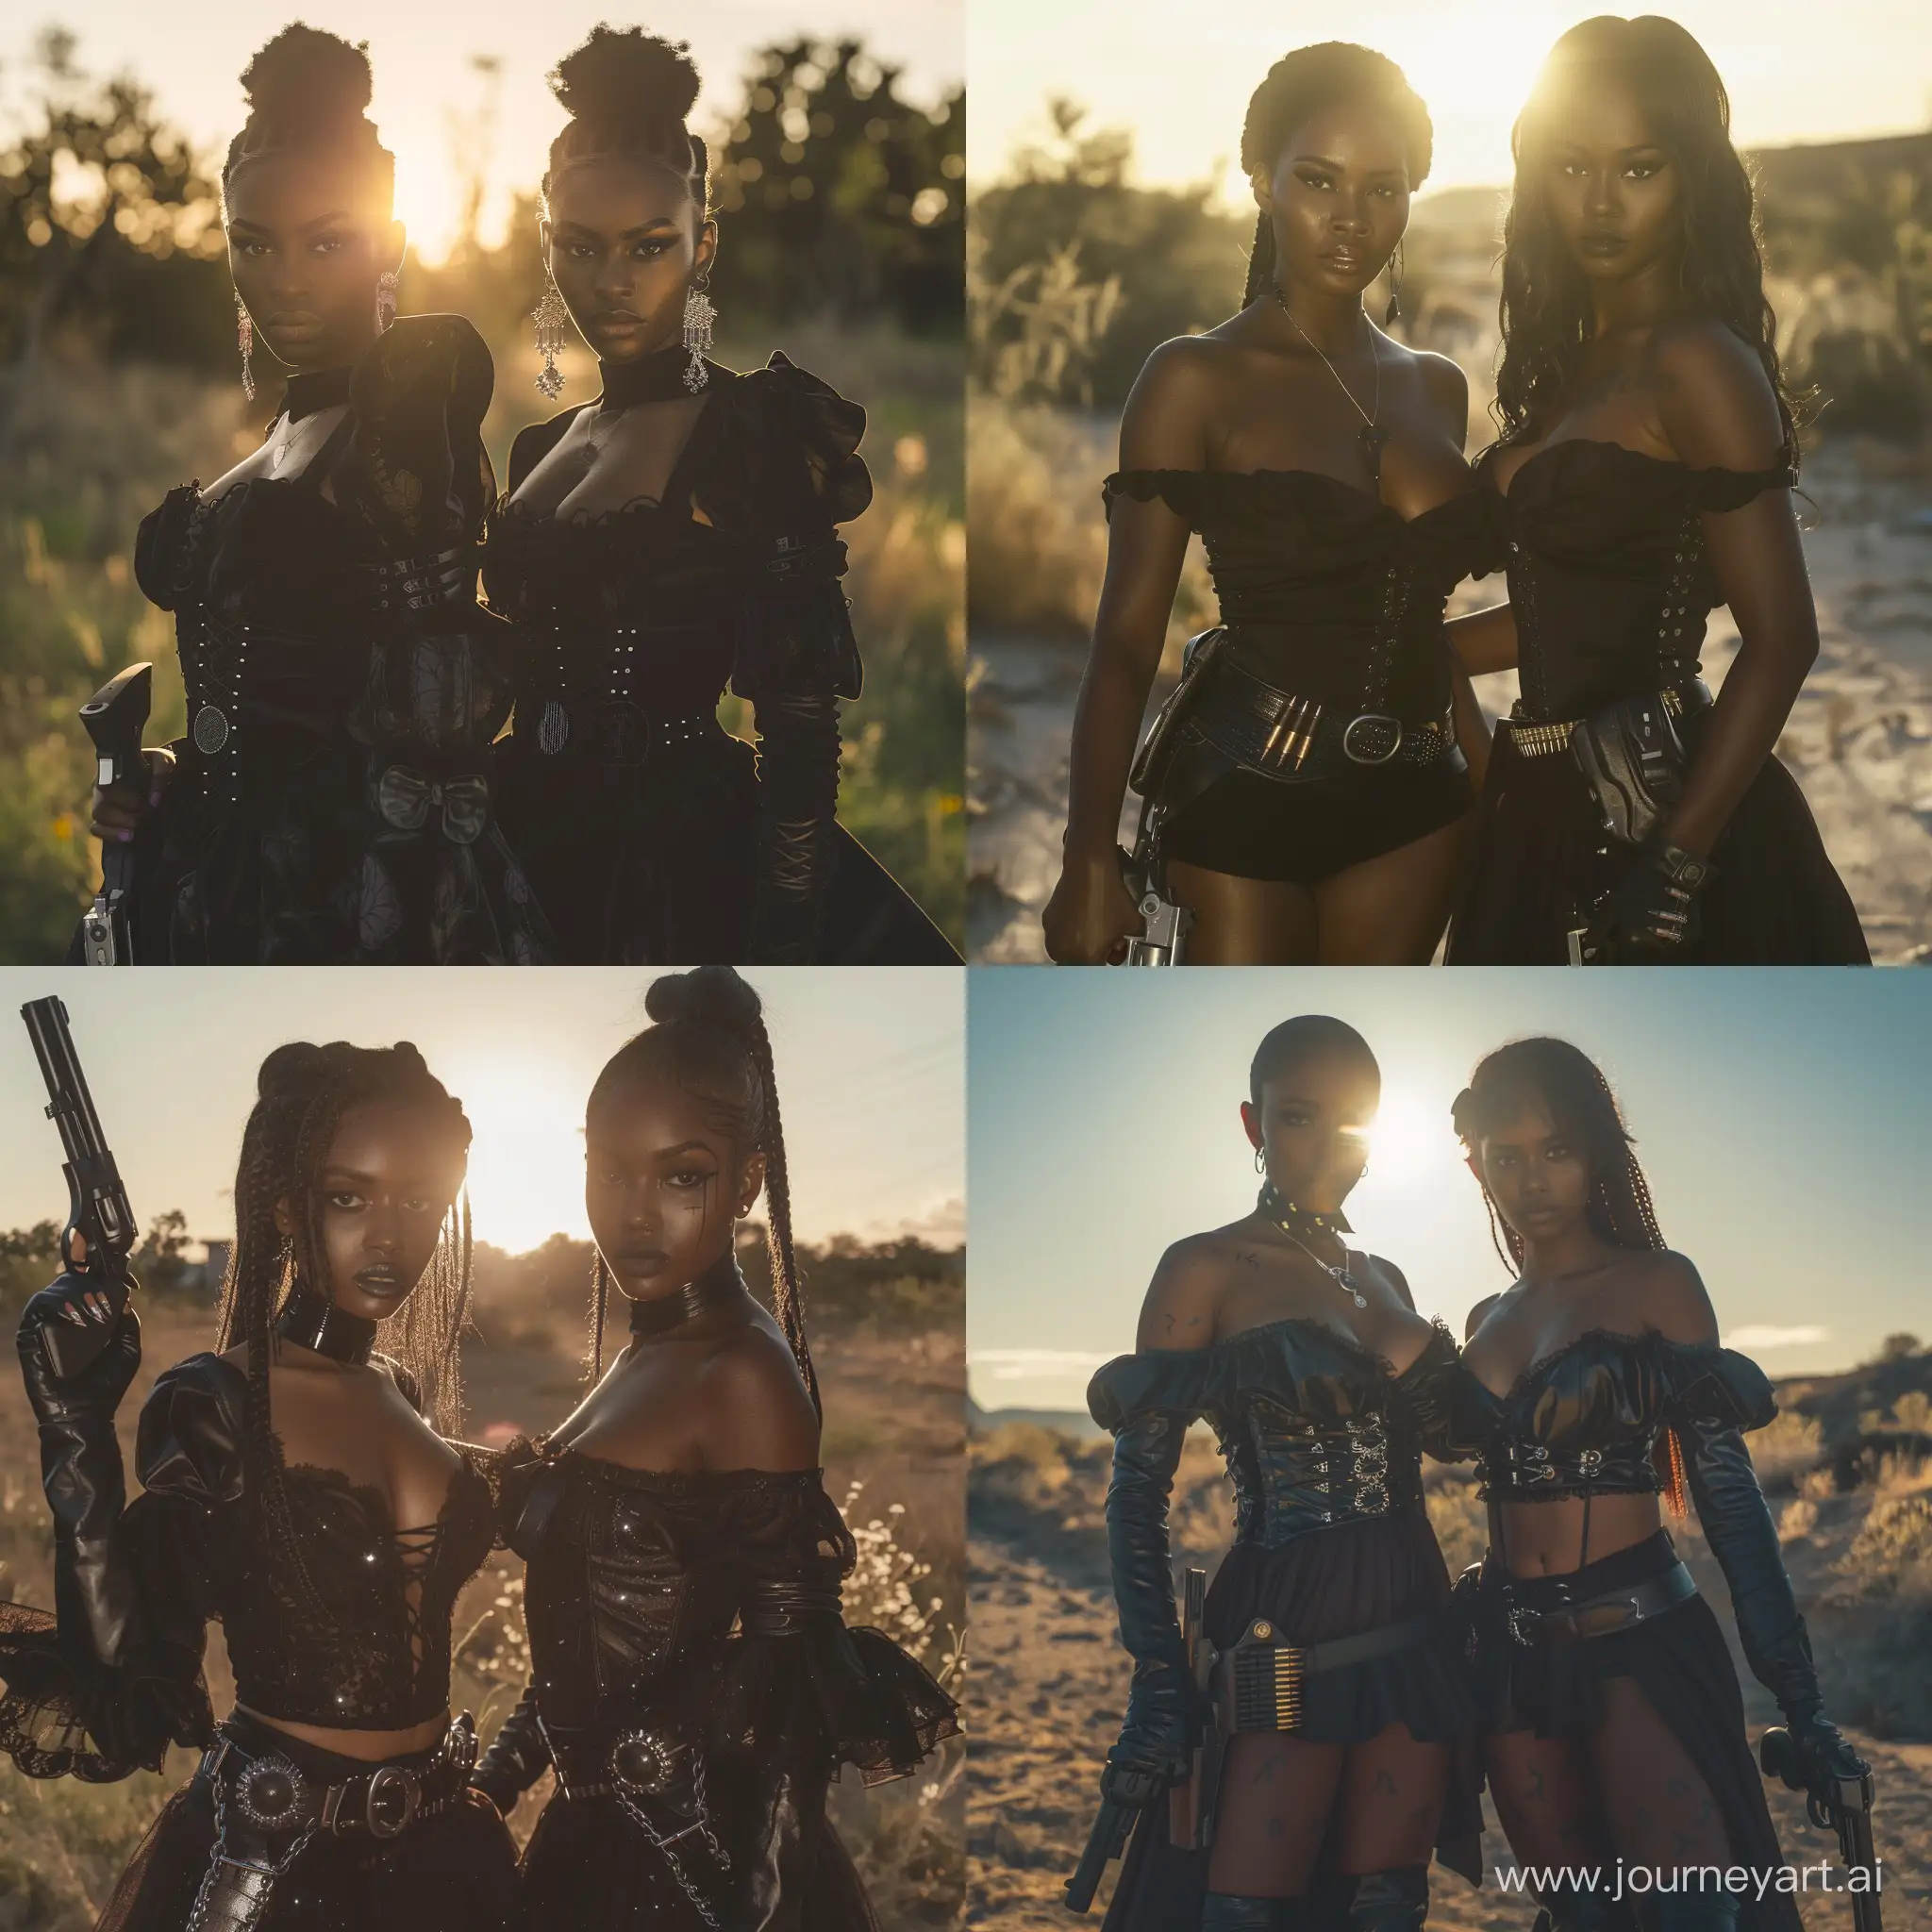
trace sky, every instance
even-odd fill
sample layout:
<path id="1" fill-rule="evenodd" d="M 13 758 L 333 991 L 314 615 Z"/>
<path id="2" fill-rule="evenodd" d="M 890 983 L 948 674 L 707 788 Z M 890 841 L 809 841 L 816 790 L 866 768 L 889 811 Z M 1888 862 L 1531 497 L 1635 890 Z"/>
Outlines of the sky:
<path id="1" fill-rule="evenodd" d="M 1507 183 L 1509 125 L 1548 48 L 1560 32 L 1598 9 L 1570 0 L 1358 0 L 1342 14 L 1277 0 L 1224 0 L 1184 7 L 1172 0 L 972 0 L 969 48 L 969 182 L 984 185 L 1004 172 L 1016 143 L 1043 134 L 1047 98 L 1065 94 L 1090 108 L 1090 126 L 1123 125 L 1136 132 L 1140 179 L 1152 186 L 1216 179 L 1229 198 L 1246 198 L 1234 166 L 1247 99 L 1274 61 L 1297 45 L 1341 37 L 1375 47 L 1396 59 L 1430 108 L 1437 137 L 1430 188 Z M 1810 0 L 1679 0 L 1679 5 L 1606 9 L 1667 12 L 1696 36 L 1724 76 L 1732 100 L 1734 137 L 1743 145 L 1772 145 L 1924 128 L 1932 118 L 1932 13 L 1921 0 L 1842 0 L 1823 10 Z"/>
<path id="2" fill-rule="evenodd" d="M 65 1217 L 58 1136 L 43 1116 L 44 1091 L 18 1006 L 50 992 L 62 997 L 93 1100 L 139 1219 L 180 1208 L 196 1240 L 231 1234 L 233 1173 L 258 1065 L 271 1048 L 293 1038 L 379 1044 L 412 1039 L 434 1072 L 463 1101 L 474 1129 L 469 1182 L 477 1238 L 521 1253 L 558 1231 L 585 1237 L 581 1125 L 584 1100 L 602 1063 L 644 1023 L 645 971 L 579 968 L 520 972 L 309 969 L 99 972 L 6 968 L 0 983 L 0 1229 Z M 790 1158 L 795 1230 L 809 1242 L 841 1231 L 877 1241 L 912 1231 L 949 1245 L 963 1230 L 963 994 L 960 973 L 941 969 L 789 968 L 746 973 L 765 1000 Z"/>
<path id="3" fill-rule="evenodd" d="M 1698 1265 L 1726 1339 L 1777 1375 L 1850 1367 L 1900 1329 L 1932 1340 L 1932 1209 L 1924 1161 L 1932 1137 L 1932 974 L 1709 969 L 1650 973 L 1224 969 L 1212 973 L 975 969 L 969 987 L 969 1377 L 981 1407 L 1081 1409 L 1091 1370 L 1133 1346 L 1138 1309 L 1154 1267 L 1168 1243 L 1249 1212 L 1258 1184 L 1238 1114 L 1255 1045 L 1271 1025 L 1298 1012 L 1331 1012 L 1359 1028 L 1378 1056 L 1385 1087 L 1368 1174 L 1347 1204 L 1357 1241 L 1403 1268 L 1424 1315 L 1441 1315 L 1459 1337 L 1467 1309 L 1511 1279 L 1492 1249 L 1480 1194 L 1449 1128 L 1450 1105 L 1482 1055 L 1511 1037 L 1555 1032 L 1596 1056 L 1623 1104 L 1668 1242 Z"/>
<path id="4" fill-rule="evenodd" d="M 458 224 L 458 175 L 450 161 L 449 116 L 473 114 L 484 96 L 471 57 L 494 56 L 503 61 L 496 151 L 481 224 L 487 240 L 499 235 L 512 189 L 535 187 L 562 116 L 541 77 L 602 19 L 688 42 L 706 83 L 693 117 L 701 130 L 739 108 L 751 53 L 769 42 L 804 37 L 861 39 L 876 59 L 904 69 L 901 95 L 929 107 L 961 79 L 963 62 L 962 0 L 660 0 L 643 10 L 611 7 L 603 0 L 415 0 L 384 6 L 374 0 L 291 0 L 279 9 L 230 0 L 89 0 L 85 8 L 57 0 L 22 0 L 0 18 L 0 129 L 9 125 L 22 92 L 20 69 L 42 26 L 60 23 L 79 35 L 76 61 L 85 71 L 129 72 L 154 90 L 160 109 L 206 149 L 225 148 L 246 112 L 238 77 L 255 49 L 292 18 L 369 44 L 375 80 L 372 115 L 397 161 L 398 210 L 425 259 L 438 259 Z"/>

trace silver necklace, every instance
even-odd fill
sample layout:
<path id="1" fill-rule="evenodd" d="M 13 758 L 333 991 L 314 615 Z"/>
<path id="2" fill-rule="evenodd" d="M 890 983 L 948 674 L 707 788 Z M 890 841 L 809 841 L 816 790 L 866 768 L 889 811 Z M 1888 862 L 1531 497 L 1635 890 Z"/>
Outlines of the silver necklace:
<path id="1" fill-rule="evenodd" d="M 1338 1288 L 1350 1296 L 1357 1307 L 1367 1307 L 1367 1299 L 1349 1272 L 1346 1259 L 1347 1250 L 1343 1247 L 1344 1261 L 1339 1265 L 1326 1262 L 1306 1242 L 1297 1236 L 1283 1223 L 1277 1220 L 1275 1224 L 1285 1235 L 1334 1281 Z"/>
<path id="2" fill-rule="evenodd" d="M 1390 433 L 1379 425 L 1380 361 L 1373 329 L 1371 333 L 1371 351 L 1374 373 L 1374 386 L 1372 408 L 1365 410 L 1332 361 L 1307 333 L 1290 309 L 1284 293 L 1277 283 L 1274 291 L 1277 305 L 1298 335 L 1318 357 L 1362 420 L 1363 427 L 1357 433 L 1368 455 L 1374 474 L 1379 478 L 1381 449 L 1391 440 Z"/>

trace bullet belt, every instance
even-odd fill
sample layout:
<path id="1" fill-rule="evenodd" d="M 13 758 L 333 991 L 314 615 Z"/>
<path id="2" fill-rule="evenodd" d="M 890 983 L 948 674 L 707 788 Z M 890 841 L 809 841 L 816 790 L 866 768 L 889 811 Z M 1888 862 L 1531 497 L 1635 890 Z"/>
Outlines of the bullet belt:
<path id="1" fill-rule="evenodd" d="M 1442 1627 L 1433 1613 L 1313 1645 L 1296 1646 L 1275 1643 L 1275 1626 L 1266 1619 L 1255 1619 L 1235 1646 L 1217 1655 L 1213 1667 L 1213 1700 L 1219 1727 L 1225 1733 L 1253 1731 L 1290 1732 L 1301 1727 L 1303 1685 L 1307 1677 L 1396 1652 L 1425 1641 Z"/>
<path id="2" fill-rule="evenodd" d="M 1313 776 L 1349 765 L 1371 768 L 1393 764 L 1426 767 L 1451 754 L 1457 745 L 1450 719 L 1411 725 L 1391 714 L 1366 711 L 1346 719 L 1322 701 L 1278 690 L 1232 664 L 1222 663 L 1185 725 L 1245 768 L 1270 777 Z"/>
<path id="3" fill-rule="evenodd" d="M 1541 757 L 1566 751 L 1582 720 L 1538 722 L 1510 716 L 1500 721 L 1500 728 L 1507 732 L 1513 748 L 1524 757 Z M 1688 684 L 1665 688 L 1657 694 L 1666 711 L 1675 720 L 1708 708 L 1710 697 L 1700 681 L 1693 681 Z"/>

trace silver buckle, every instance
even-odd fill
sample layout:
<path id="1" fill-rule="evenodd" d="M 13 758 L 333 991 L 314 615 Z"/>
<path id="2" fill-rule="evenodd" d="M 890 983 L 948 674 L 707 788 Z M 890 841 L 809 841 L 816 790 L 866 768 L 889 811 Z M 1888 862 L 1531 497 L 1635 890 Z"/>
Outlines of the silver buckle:
<path id="1" fill-rule="evenodd" d="M 395 1765 L 383 1765 L 371 1776 L 365 1799 L 363 1823 L 373 1837 L 385 1840 L 400 1836 L 413 1821 L 421 1802 L 421 1787 L 414 1774 Z M 400 1819 L 385 1809 L 391 1801 L 391 1794 L 400 1790 L 402 1811 Z"/>
<path id="2" fill-rule="evenodd" d="M 1393 758 L 1404 741 L 1404 727 L 1399 720 L 1388 714 L 1363 713 L 1351 720 L 1343 731 L 1341 741 L 1343 753 L 1354 763 L 1371 767 L 1384 764 Z"/>
<path id="3" fill-rule="evenodd" d="M 1534 1635 L 1524 1635 L 1525 1623 L 1532 1631 L 1541 1622 L 1541 1613 L 1523 1606 L 1510 1606 L 1506 1612 L 1506 1622 L 1509 1636 L 1518 1645 L 1534 1649 L 1536 1642 Z"/>
<path id="4" fill-rule="evenodd" d="M 307 1796 L 307 1785 L 299 1770 L 284 1757 L 274 1753 L 249 1761 L 235 1782 L 235 1800 L 244 1818 L 263 1831 L 275 1832 L 291 1828 L 302 1815 Z"/>

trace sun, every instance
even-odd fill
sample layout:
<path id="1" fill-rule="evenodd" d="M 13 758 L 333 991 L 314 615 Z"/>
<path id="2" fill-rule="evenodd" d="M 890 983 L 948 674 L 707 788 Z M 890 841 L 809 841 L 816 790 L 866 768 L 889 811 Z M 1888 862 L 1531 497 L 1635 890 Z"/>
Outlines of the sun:
<path id="1" fill-rule="evenodd" d="M 582 1091 L 541 1061 L 508 1058 L 494 1052 L 486 1059 L 453 1061 L 447 1077 L 450 1090 L 460 1096 L 473 1129 L 468 1178 L 475 1238 L 513 1253 L 527 1252 L 558 1231 L 582 1239 L 589 1233 L 584 1211 Z"/>
<path id="2" fill-rule="evenodd" d="M 1378 1178 L 1406 1182 L 1443 1168 L 1445 1158 L 1453 1160 L 1455 1148 L 1449 1124 L 1417 1097 L 1398 1091 L 1385 1094 L 1370 1133 L 1371 1172 Z"/>

